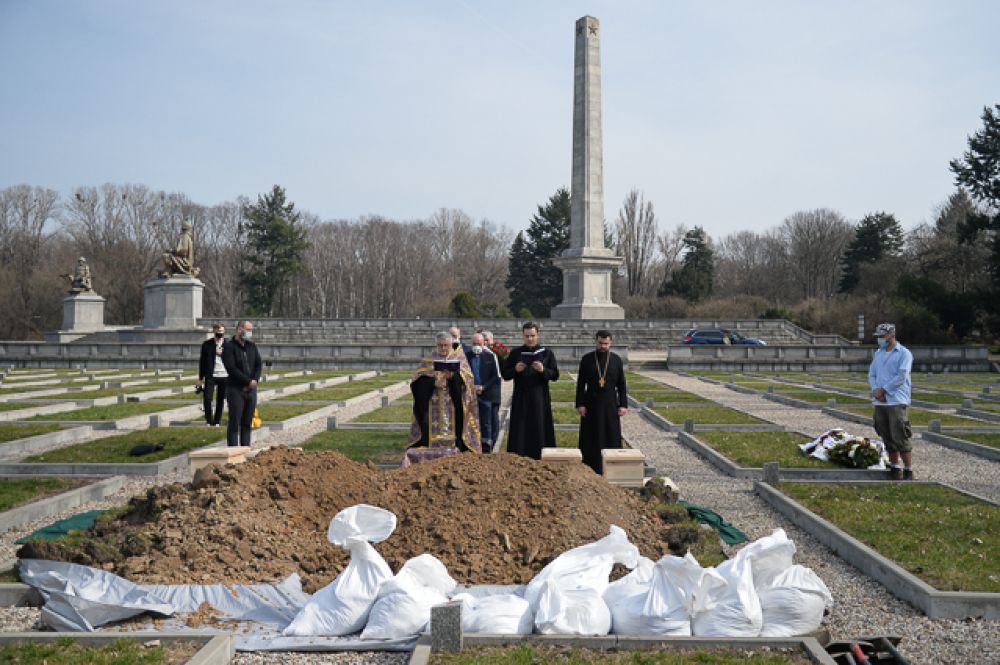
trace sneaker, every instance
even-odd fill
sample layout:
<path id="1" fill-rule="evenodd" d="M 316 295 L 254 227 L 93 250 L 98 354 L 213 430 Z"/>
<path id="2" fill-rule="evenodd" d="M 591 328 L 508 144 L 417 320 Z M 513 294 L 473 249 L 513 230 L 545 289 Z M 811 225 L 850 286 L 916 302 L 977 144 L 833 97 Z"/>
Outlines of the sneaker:
<path id="1" fill-rule="evenodd" d="M 905 480 L 914 480 L 914 475 L 912 469 L 905 469 L 903 470 L 902 479 Z"/>
<path id="2" fill-rule="evenodd" d="M 889 470 L 889 476 L 891 480 L 903 480 L 904 476 L 903 468 L 894 467 Z"/>

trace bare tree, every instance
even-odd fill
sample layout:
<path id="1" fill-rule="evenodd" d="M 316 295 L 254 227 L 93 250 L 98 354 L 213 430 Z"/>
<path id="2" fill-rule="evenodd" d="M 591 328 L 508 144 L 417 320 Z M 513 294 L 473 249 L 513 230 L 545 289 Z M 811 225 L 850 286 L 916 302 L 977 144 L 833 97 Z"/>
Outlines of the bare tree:
<path id="1" fill-rule="evenodd" d="M 617 252 L 623 257 L 627 291 L 629 295 L 646 295 L 655 288 L 656 280 L 651 278 L 650 269 L 655 254 L 657 235 L 657 224 L 652 202 L 644 202 L 642 194 L 636 189 L 632 189 L 627 195 L 615 223 L 614 238 Z"/>
<path id="2" fill-rule="evenodd" d="M 671 230 L 666 231 L 657 236 L 657 247 L 659 251 L 659 259 L 652 270 L 654 284 L 663 285 L 668 281 L 671 274 L 680 267 L 683 259 L 684 247 L 684 239 L 689 230 L 684 224 L 678 224 Z"/>
<path id="3" fill-rule="evenodd" d="M 841 257 L 854 236 L 854 228 L 840 213 L 829 209 L 822 208 L 809 211 L 796 212 L 784 220 L 779 229 L 787 248 L 789 274 L 794 284 L 798 285 L 802 298 L 827 298 L 836 293 L 841 273 Z"/>
<path id="4" fill-rule="evenodd" d="M 40 270 L 45 261 L 51 224 L 58 209 L 58 193 L 53 190 L 25 185 L 18 185 L 0 191 L 0 281 L 0 307 L 4 313 L 0 330 L 5 338 L 38 337 L 43 333 L 45 303 L 44 290 L 39 290 Z"/>

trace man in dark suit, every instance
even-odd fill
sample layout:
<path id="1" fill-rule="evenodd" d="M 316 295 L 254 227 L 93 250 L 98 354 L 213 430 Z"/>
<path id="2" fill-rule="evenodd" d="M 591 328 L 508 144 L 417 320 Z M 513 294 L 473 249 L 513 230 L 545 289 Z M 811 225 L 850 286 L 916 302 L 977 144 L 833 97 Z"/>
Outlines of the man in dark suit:
<path id="1" fill-rule="evenodd" d="M 251 446 L 251 423 L 257 400 L 257 389 L 262 367 L 261 357 L 256 346 L 251 340 L 253 333 L 253 324 L 248 320 L 238 322 L 236 335 L 225 344 L 222 357 L 225 368 L 228 374 L 227 397 L 229 416 L 227 435 L 227 446 Z"/>
<path id="2" fill-rule="evenodd" d="M 198 381 L 197 385 L 203 388 L 203 404 L 207 426 L 220 426 L 225 400 L 228 374 L 222 361 L 222 353 L 225 341 L 225 327 L 221 322 L 213 323 L 213 337 L 203 342 L 200 353 Z M 216 401 L 214 415 L 212 409 L 213 393 Z"/>
<path id="3" fill-rule="evenodd" d="M 499 431 L 494 431 L 492 424 L 500 421 L 498 416 L 501 398 L 501 380 L 499 372 L 499 365 L 495 356 L 485 345 L 484 337 L 480 332 L 473 335 L 468 359 L 473 371 L 479 409 L 479 419 L 483 452 L 492 452 L 499 436 Z"/>

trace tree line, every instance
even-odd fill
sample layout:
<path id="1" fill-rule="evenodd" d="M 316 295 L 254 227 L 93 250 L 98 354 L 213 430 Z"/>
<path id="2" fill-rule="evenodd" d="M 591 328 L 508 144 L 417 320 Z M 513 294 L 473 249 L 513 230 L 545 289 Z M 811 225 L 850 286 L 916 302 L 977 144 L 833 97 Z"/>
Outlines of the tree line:
<path id="1" fill-rule="evenodd" d="M 76 257 L 85 256 L 92 268 L 95 291 L 107 299 L 105 321 L 115 326 L 141 323 L 143 284 L 155 275 L 163 252 L 175 244 L 182 221 L 192 221 L 206 314 L 228 320 L 245 315 L 289 318 L 544 317 L 562 300 L 562 277 L 551 261 L 569 246 L 570 193 L 562 187 L 538 207 L 525 230 L 516 234 L 486 219 L 476 220 L 461 210 L 443 208 L 423 220 L 394 220 L 379 216 L 327 221 L 297 208 L 280 185 L 252 199 L 244 197 L 211 206 L 193 202 L 185 195 L 132 184 L 109 184 L 77 188 L 66 197 L 51 189 L 21 185 L 0 189 L 0 309 L 0 339 L 36 339 L 61 326 L 61 304 Z M 662 231 L 653 203 L 637 188 L 629 192 L 605 231 L 606 241 L 624 260 L 613 282 L 613 296 L 631 318 L 788 318 L 809 329 L 855 337 L 857 314 L 864 314 L 871 328 L 878 320 L 895 320 L 909 341 L 952 341 L 995 337 L 1000 329 L 1000 105 L 983 109 L 983 128 L 968 139 L 968 149 L 950 164 L 958 189 L 933 212 L 933 220 L 906 231 L 891 212 L 875 211 L 854 222 L 829 208 L 797 211 L 769 229 L 739 231 L 713 239 L 702 227 L 677 224 Z"/>

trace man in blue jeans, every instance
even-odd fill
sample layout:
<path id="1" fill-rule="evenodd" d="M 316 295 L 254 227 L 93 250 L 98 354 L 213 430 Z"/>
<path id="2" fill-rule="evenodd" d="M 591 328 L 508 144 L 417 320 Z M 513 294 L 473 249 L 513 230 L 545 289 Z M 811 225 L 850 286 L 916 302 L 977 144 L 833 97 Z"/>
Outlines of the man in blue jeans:
<path id="1" fill-rule="evenodd" d="M 874 428 L 887 448 L 891 465 L 889 473 L 892 480 L 914 480 L 910 439 L 912 433 L 908 417 L 908 407 L 911 401 L 911 385 L 912 353 L 897 341 L 895 325 L 881 322 L 876 328 L 875 335 L 879 348 L 875 351 L 869 371 L 869 383 L 873 400 L 873 412 Z M 899 466 L 902 458 L 903 467 Z"/>
<path id="2" fill-rule="evenodd" d="M 498 413 L 501 399 L 501 382 L 498 363 L 495 356 L 485 345 L 484 335 L 477 332 L 472 337 L 472 345 L 468 354 L 468 359 L 474 375 L 475 390 L 477 394 L 479 410 L 479 419 L 483 452 L 492 452 L 500 432 L 493 430 L 493 414 L 494 408 Z"/>

